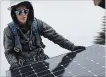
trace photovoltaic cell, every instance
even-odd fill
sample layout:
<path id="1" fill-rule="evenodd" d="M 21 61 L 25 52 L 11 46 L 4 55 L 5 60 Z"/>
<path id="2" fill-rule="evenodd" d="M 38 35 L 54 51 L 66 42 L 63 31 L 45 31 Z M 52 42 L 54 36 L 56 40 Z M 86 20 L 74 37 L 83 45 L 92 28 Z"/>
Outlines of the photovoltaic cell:
<path id="1" fill-rule="evenodd" d="M 106 72 L 105 71 L 105 52 L 104 47 L 103 47 L 99 45 L 95 45 L 87 47 L 87 49 L 79 53 L 72 52 L 60 55 L 61 56 L 54 57 L 44 61 L 35 62 L 23 65 L 24 66 L 19 67 L 15 67 L 15 68 L 10 70 L 11 74 L 11 77 L 105 77 Z"/>

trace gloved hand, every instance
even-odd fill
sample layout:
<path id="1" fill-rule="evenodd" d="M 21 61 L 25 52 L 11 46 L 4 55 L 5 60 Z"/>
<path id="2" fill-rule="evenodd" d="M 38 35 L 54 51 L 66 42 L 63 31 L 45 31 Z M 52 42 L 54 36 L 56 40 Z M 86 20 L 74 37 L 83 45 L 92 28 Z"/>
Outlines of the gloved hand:
<path id="1" fill-rule="evenodd" d="M 75 46 L 73 50 L 73 52 L 79 53 L 80 52 L 86 49 L 86 47 L 82 46 Z"/>
<path id="2" fill-rule="evenodd" d="M 18 63 L 19 62 L 17 62 L 13 63 L 10 67 L 10 69 L 12 69 L 16 68 L 20 66 Z"/>

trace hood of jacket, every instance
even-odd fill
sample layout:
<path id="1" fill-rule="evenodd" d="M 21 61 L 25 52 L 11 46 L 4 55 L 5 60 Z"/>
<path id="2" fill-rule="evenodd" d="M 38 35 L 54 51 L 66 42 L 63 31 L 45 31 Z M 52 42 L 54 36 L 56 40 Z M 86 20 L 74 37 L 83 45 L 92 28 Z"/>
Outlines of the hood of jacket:
<path id="1" fill-rule="evenodd" d="M 11 7 L 12 8 L 11 11 L 11 15 L 13 22 L 21 27 L 23 26 L 20 26 L 20 24 L 16 17 L 16 16 L 15 12 L 17 7 L 21 6 L 25 6 L 28 10 L 29 9 L 28 17 L 26 23 L 27 24 L 23 24 L 27 26 L 27 28 L 30 28 L 33 22 L 34 18 L 34 12 L 32 4 L 28 1 L 24 1 L 19 3 L 18 4 Z"/>

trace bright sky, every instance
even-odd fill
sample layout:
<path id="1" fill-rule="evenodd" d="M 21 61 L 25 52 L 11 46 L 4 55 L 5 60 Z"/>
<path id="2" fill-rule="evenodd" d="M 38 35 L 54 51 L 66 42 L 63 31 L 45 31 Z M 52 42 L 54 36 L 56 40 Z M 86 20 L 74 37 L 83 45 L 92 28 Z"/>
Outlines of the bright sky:
<path id="1" fill-rule="evenodd" d="M 92 0 L 85 1 L 83 0 L 75 0 L 71 1 L 31 1 L 33 5 L 35 14 L 35 17 L 42 20 L 47 23 L 55 29 L 58 33 L 62 35 L 66 38 L 72 42 L 76 45 L 83 45 L 87 47 L 88 46 L 92 45 L 95 38 L 98 34 L 99 31 L 100 33 L 102 25 L 101 27 L 103 17 L 105 14 L 105 10 L 97 6 L 94 6 L 94 4 Z M 3 31 L 4 29 L 11 20 L 10 11 L 7 10 L 7 9 L 10 5 L 9 1 L 2 1 L 1 4 L 1 26 L 0 30 L 1 40 L 0 47 L 1 45 L 1 76 L 5 76 L 5 71 L 9 69 L 9 65 L 6 60 L 4 55 L 3 42 Z M 67 50 L 62 48 L 50 41 L 44 38 L 43 37 L 43 41 L 46 46 L 45 51 L 45 53 L 51 57 L 53 57 L 70 51 Z"/>

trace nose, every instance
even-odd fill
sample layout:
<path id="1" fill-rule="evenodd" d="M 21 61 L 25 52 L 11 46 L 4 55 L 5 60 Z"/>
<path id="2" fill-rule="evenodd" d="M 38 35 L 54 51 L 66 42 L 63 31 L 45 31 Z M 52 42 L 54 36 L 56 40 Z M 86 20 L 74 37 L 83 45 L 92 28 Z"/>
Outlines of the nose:
<path id="1" fill-rule="evenodd" d="M 22 18 L 26 18 L 27 16 L 27 15 L 23 13 L 20 15 Z"/>
<path id="2" fill-rule="evenodd" d="M 26 16 L 26 14 L 24 12 L 20 15 L 25 16 Z"/>

